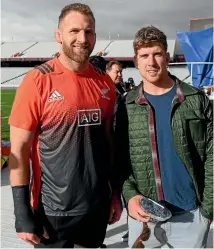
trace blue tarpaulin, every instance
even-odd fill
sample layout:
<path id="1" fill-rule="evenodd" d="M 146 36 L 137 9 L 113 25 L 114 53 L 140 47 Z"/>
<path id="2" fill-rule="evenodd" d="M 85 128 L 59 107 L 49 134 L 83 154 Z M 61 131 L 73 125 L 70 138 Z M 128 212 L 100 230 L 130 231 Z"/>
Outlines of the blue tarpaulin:
<path id="1" fill-rule="evenodd" d="M 205 29 L 199 31 L 185 32 L 177 32 L 177 36 L 182 48 L 186 62 L 208 62 L 212 63 L 212 64 L 192 64 L 192 76 L 193 86 L 198 87 L 214 85 L 214 81 L 213 76 L 214 76 L 213 71 L 213 27 Z M 188 64 L 188 69 L 191 75 L 191 64 Z"/>

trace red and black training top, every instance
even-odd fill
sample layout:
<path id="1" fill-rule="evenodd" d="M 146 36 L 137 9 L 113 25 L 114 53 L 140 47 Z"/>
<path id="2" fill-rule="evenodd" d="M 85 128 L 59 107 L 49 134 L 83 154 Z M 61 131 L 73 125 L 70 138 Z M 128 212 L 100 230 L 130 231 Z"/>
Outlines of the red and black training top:
<path id="1" fill-rule="evenodd" d="M 69 70 L 62 65 L 58 58 L 55 58 L 28 73 L 21 84 L 18 88 L 9 120 L 9 125 L 30 131 L 36 130 L 36 134 L 32 146 L 32 154 L 33 182 L 31 192 L 31 204 L 34 209 L 38 209 L 38 203 L 41 202 L 47 215 L 61 216 L 74 215 L 80 215 L 86 213 L 91 206 L 106 198 L 110 195 L 109 178 L 111 164 L 112 152 L 110 147 L 114 102 L 115 104 L 115 92 L 113 83 L 108 75 L 89 64 L 88 70 L 83 73 L 75 73 Z"/>

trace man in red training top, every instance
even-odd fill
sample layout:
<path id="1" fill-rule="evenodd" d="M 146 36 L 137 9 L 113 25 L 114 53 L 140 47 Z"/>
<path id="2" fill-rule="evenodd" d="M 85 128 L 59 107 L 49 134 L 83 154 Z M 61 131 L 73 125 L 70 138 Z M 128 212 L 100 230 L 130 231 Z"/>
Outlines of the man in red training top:
<path id="1" fill-rule="evenodd" d="M 89 57 L 94 47 L 96 39 L 95 28 L 95 19 L 91 10 L 87 5 L 75 3 L 68 5 L 63 8 L 59 17 L 59 23 L 55 35 L 57 41 L 60 45 L 61 50 L 59 56 L 41 65 L 27 74 L 17 91 L 9 121 L 11 141 L 10 170 L 10 180 L 13 194 L 16 220 L 15 226 L 18 237 L 38 248 L 70 248 L 77 244 L 86 247 L 100 247 L 105 237 L 107 224 L 118 221 L 122 212 L 119 188 L 113 173 L 112 167 L 112 123 L 115 98 L 114 84 L 106 73 L 89 64 Z M 32 185 L 29 192 L 30 175 L 29 158 L 32 160 Z"/>

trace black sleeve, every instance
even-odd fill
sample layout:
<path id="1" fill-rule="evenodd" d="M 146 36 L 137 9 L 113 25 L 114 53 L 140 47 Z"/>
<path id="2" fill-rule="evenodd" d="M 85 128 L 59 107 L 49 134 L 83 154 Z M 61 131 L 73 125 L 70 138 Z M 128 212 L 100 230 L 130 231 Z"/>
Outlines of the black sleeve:
<path id="1" fill-rule="evenodd" d="M 121 191 L 123 183 L 128 177 L 130 173 L 131 169 L 130 164 L 129 143 L 128 130 L 128 119 L 126 107 L 125 99 L 119 103 L 117 109 L 115 116 L 114 125 L 115 126 L 114 133 L 114 146 L 115 150 L 114 163 L 114 169 L 112 178 L 114 187 L 115 187 Z"/>

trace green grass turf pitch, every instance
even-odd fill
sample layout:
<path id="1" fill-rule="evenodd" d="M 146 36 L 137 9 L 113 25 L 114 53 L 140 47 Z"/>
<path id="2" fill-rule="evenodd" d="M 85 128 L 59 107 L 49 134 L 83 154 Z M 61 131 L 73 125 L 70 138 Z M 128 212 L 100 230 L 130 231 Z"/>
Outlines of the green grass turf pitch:
<path id="1" fill-rule="evenodd" d="M 1 89 L 1 119 L 2 117 L 1 124 L 1 129 L 2 135 L 1 139 L 4 140 L 9 140 L 10 135 L 9 134 L 9 129 L 8 120 L 11 110 L 15 95 L 16 90 L 14 89 L 7 90 L 5 89 Z"/>

